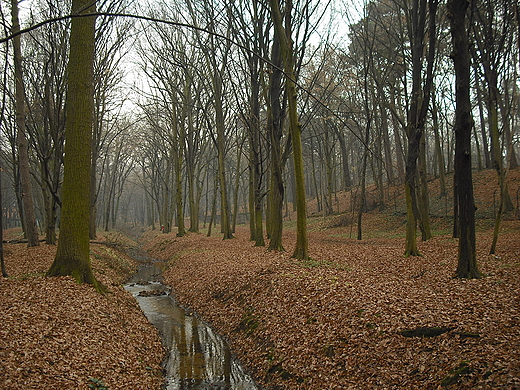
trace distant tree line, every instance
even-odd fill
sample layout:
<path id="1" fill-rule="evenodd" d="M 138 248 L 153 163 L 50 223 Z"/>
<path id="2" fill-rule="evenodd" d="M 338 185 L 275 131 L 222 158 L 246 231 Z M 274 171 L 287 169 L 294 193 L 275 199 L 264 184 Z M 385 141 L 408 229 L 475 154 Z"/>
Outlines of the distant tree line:
<path id="1" fill-rule="evenodd" d="M 64 220 L 66 146 L 72 121 L 70 60 L 73 47 L 71 24 L 94 17 L 66 18 L 71 14 L 95 13 L 94 52 L 92 63 L 92 112 L 91 135 L 81 149 L 89 151 L 88 197 L 90 218 L 88 235 L 93 240 L 98 229 L 108 230 L 122 226 L 160 227 L 165 233 L 175 231 L 180 236 L 206 228 L 209 235 L 218 223 L 224 239 L 232 238 L 237 223 L 249 222 L 251 241 L 270 250 L 282 250 L 283 217 L 295 210 L 298 214 L 298 243 L 292 255 L 307 259 L 306 198 L 316 198 L 319 212 L 326 216 L 335 213 L 335 193 L 359 187 L 355 205 L 358 240 L 363 238 L 362 216 L 368 209 L 366 187 L 372 183 L 377 189 L 377 199 L 371 206 L 388 207 L 388 185 L 404 185 L 407 202 L 407 231 L 404 255 L 419 256 L 416 241 L 418 227 L 423 241 L 430 238 L 428 177 L 440 178 L 442 198 L 447 196 L 445 173 L 454 172 L 453 235 L 473 242 L 459 250 L 474 263 L 474 216 L 468 215 L 472 194 L 471 169 L 495 168 L 501 191 L 492 253 L 495 249 L 502 214 L 513 207 L 506 184 L 508 171 L 518 166 L 518 61 L 520 57 L 520 19 L 517 1 L 371 0 L 360 3 L 289 0 L 241 0 L 227 3 L 219 0 L 187 0 L 141 3 L 128 0 L 96 2 L 47 0 L 32 3 L 30 12 L 24 11 L 21 28 L 42 23 L 40 27 L 5 41 L 2 47 L 5 71 L 2 79 L 1 158 L 6 177 L 3 181 L 4 215 L 16 208 L 29 245 L 36 245 L 42 233 L 47 244 L 56 244 L 58 228 Z M 17 1 L 1 3 L 5 37 L 20 30 Z M 476 269 L 458 272 L 461 277 L 479 277 Z"/>

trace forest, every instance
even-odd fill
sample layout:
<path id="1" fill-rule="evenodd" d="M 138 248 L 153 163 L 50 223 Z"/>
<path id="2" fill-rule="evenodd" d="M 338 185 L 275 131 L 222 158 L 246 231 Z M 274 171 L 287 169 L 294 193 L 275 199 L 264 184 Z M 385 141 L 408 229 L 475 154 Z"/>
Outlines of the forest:
<path id="1" fill-rule="evenodd" d="M 9 319 L 0 336 L 1 384 L 10 388 L 35 388 L 36 376 L 47 378 L 46 388 L 61 388 L 106 388 L 158 388 L 161 378 L 159 337 L 121 287 L 139 265 L 127 252 L 137 246 L 154 258 L 168 263 L 163 278 L 177 300 L 216 328 L 260 385 L 268 389 L 377 388 L 514 388 L 520 386 L 519 355 L 509 347 L 519 346 L 520 184 L 517 86 L 520 55 L 520 6 L 518 0 L 168 0 L 14 0 L 0 2 L 3 31 L 0 38 L 3 70 L 0 118 L 0 259 L 0 307 Z M 94 336 L 111 328 L 115 334 L 132 322 L 133 346 L 144 333 L 150 338 L 130 362 L 84 369 L 88 354 L 80 348 L 78 363 L 63 368 L 51 349 L 88 331 L 72 326 L 83 318 L 54 313 L 46 298 L 31 295 L 36 285 L 64 304 L 72 293 L 71 307 L 81 307 L 87 299 Z M 42 356 L 35 356 L 21 339 L 26 320 L 34 337 L 48 327 L 49 346 L 37 341 Z M 417 330 L 445 330 L 434 338 L 398 339 Z M 134 354 L 107 343 L 107 357 Z M 60 380 L 46 364 L 51 360 L 61 367 Z M 20 362 L 29 355 L 40 363 L 32 366 Z M 69 332 L 58 337 L 52 332 L 61 327 Z M 36 323 L 27 319 L 39 311 Z M 378 363 L 376 353 L 388 356 Z M 125 324 L 114 319 L 129 316 Z"/>

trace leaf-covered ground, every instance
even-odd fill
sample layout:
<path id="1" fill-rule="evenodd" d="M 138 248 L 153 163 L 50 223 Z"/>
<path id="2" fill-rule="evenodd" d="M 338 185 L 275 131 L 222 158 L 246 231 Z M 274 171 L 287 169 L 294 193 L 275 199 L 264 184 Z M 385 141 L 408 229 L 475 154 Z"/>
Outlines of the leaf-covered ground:
<path id="1" fill-rule="evenodd" d="M 52 263 L 56 247 L 47 245 L 31 248 L 24 244 L 4 244 L 8 278 L 0 278 L 0 389 L 101 389 L 104 385 L 110 389 L 159 389 L 163 379 L 160 363 L 164 354 L 157 332 L 147 321 L 133 297 L 122 288 L 121 284 L 135 268 L 134 262 L 106 245 L 91 244 L 93 267 L 97 277 L 110 291 L 107 295 L 100 295 L 90 286 L 78 284 L 68 277 L 48 278 L 43 276 Z"/>
<path id="2" fill-rule="evenodd" d="M 207 320 L 227 339 L 238 356 L 267 389 L 340 389 L 397 388 L 436 389 L 443 385 L 453 388 L 520 389 L 520 235 L 517 223 L 501 236 L 498 256 L 487 255 L 490 242 L 486 235 L 479 235 L 479 265 L 486 277 L 479 280 L 453 280 L 457 249 L 456 240 L 443 236 L 419 245 L 424 257 L 404 258 L 402 239 L 376 239 L 358 241 L 341 237 L 342 230 L 310 233 L 310 251 L 315 260 L 301 263 L 290 258 L 290 253 L 270 253 L 249 243 L 246 229 L 239 229 L 234 240 L 191 234 L 182 238 L 158 234 L 147 246 L 155 256 L 172 260 L 164 279 L 174 287 L 177 298 Z M 435 337 L 404 337 L 398 332 L 422 327 L 449 328 L 447 332 Z M 292 234 L 287 234 L 285 240 L 288 249 L 293 247 Z"/>
<path id="3" fill-rule="evenodd" d="M 503 223 L 497 253 L 489 256 L 493 219 L 480 219 L 477 238 L 479 268 L 485 277 L 477 280 L 453 279 L 457 261 L 457 240 L 452 239 L 449 219 L 442 216 L 442 199 L 431 196 L 432 206 L 440 210 L 432 219 L 436 231 L 433 239 L 418 244 L 423 257 L 404 257 L 404 213 L 396 212 L 402 199 L 395 197 L 395 210 L 365 214 L 363 218 L 364 241 L 354 240 L 356 234 L 349 225 L 331 228 L 343 224 L 349 214 L 338 217 L 310 219 L 310 253 L 313 260 L 300 262 L 290 258 L 295 242 L 293 224 L 287 223 L 284 243 L 288 252 L 266 252 L 265 248 L 252 246 L 246 227 L 237 228 L 236 239 L 223 241 L 219 235 L 209 238 L 198 233 L 180 237 L 149 232 L 146 247 L 153 256 L 170 261 L 170 267 L 164 275 L 180 302 L 190 307 L 226 337 L 235 353 L 266 389 L 433 389 L 442 388 L 465 389 L 520 389 L 520 220 L 510 213 Z M 476 177 L 479 184 L 495 183 L 493 188 L 476 190 L 479 213 L 490 213 L 496 181 L 493 170 Z M 417 329 L 442 334 L 432 337 L 406 337 L 400 332 Z M 513 200 L 519 184 L 520 170 L 515 170 L 510 177 Z M 435 193 L 437 183 L 433 182 L 430 186 Z M 349 208 L 347 199 L 340 207 Z"/>
<path id="4" fill-rule="evenodd" d="M 353 212 L 323 219 L 311 201 L 309 207 L 310 253 L 313 259 L 303 263 L 290 258 L 294 245 L 294 222 L 288 221 L 285 228 L 284 244 L 288 252 L 266 252 L 265 248 L 252 246 L 247 228 L 238 226 L 235 239 L 223 241 L 218 233 L 209 238 L 202 234 L 190 234 L 181 238 L 155 231 L 145 233 L 146 249 L 156 257 L 170 262 L 164 276 L 181 303 L 191 308 L 226 337 L 235 353 L 265 389 L 516 389 L 520 387 L 520 221 L 515 212 L 506 214 L 495 255 L 488 255 L 491 240 L 496 179 L 491 172 L 484 172 L 476 181 L 479 268 L 486 277 L 476 280 L 453 279 L 456 267 L 457 243 L 450 235 L 449 199 L 437 198 L 438 183 L 430 182 L 432 215 L 435 238 L 418 244 L 423 257 L 404 258 L 404 219 L 401 188 L 387 190 L 388 207 L 384 213 L 373 211 L 363 216 L 364 241 L 355 240 L 355 227 L 349 225 Z M 10 278 L 0 278 L 0 389 L 101 389 L 101 382 L 110 389 L 160 389 L 162 380 L 160 362 L 164 354 L 157 333 L 146 321 L 134 299 L 120 285 L 135 268 L 135 263 L 110 246 L 92 243 L 92 263 L 98 279 L 110 288 L 111 294 L 101 296 L 88 286 L 79 286 L 68 278 L 47 278 L 43 276 L 53 260 L 55 247 L 45 245 L 27 249 L 25 244 L 6 244 L 6 262 Z M 336 196 L 338 210 L 349 211 L 354 191 Z M 510 191 L 515 204 L 520 183 L 519 169 L 510 174 Z M 134 245 L 123 236 L 113 233 L 98 240 Z M 404 337 L 414 331 L 438 334 L 432 337 Z"/>

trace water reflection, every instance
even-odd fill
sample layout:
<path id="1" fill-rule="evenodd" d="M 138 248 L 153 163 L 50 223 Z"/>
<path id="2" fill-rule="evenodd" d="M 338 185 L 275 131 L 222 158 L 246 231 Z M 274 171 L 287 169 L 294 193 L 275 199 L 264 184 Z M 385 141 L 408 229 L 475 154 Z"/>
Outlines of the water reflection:
<path id="1" fill-rule="evenodd" d="M 206 324 L 195 317 L 186 313 L 184 309 L 178 306 L 169 295 L 159 295 L 164 291 L 169 292 L 166 286 L 157 281 L 164 265 L 158 261 L 141 267 L 139 271 L 124 287 L 135 296 L 148 319 L 160 332 L 163 344 L 169 351 L 164 363 L 167 380 L 165 389 L 169 390 L 194 389 L 216 389 L 251 390 L 258 389 L 256 385 L 232 356 L 225 342 Z"/>

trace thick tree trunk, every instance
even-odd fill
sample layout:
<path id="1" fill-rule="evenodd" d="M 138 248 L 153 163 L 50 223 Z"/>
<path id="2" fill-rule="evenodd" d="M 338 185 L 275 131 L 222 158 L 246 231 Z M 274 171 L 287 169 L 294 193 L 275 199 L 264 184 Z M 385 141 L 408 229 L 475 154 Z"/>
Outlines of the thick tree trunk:
<path id="1" fill-rule="evenodd" d="M 217 140 L 217 152 L 219 187 L 220 191 L 221 209 L 221 226 L 223 235 L 223 239 L 230 239 L 234 237 L 231 230 L 230 215 L 230 211 L 228 199 L 228 195 L 225 164 L 225 130 L 224 115 L 222 105 L 222 81 L 218 75 L 214 75 L 214 88 L 216 116 Z"/>
<path id="2" fill-rule="evenodd" d="M 39 245 L 39 240 L 36 222 L 32 188 L 30 174 L 28 147 L 28 142 L 26 137 L 25 120 L 25 94 L 22 71 L 22 59 L 20 37 L 19 35 L 13 38 L 14 60 L 15 84 L 16 120 L 17 128 L 17 137 L 20 175 L 23 209 L 22 217 L 25 223 L 25 233 L 30 247 Z M 16 34 L 20 30 L 18 14 L 18 4 L 17 0 L 11 0 L 12 14 L 12 32 Z"/>
<path id="3" fill-rule="evenodd" d="M 60 235 L 55 259 L 47 275 L 52 276 L 70 275 L 80 283 L 86 283 L 93 284 L 98 291 L 102 291 L 102 287 L 96 280 L 93 274 L 90 263 L 89 240 L 90 205 L 90 170 L 91 150 L 84 145 L 91 145 L 93 102 L 92 80 L 94 53 L 95 17 L 84 17 L 71 20 L 70 51 L 68 67 L 68 90 L 66 108 L 67 112 L 65 153 L 64 162 L 63 196 Z M 72 14 L 79 12 L 95 12 L 95 2 L 88 0 L 72 0 Z"/>
<path id="4" fill-rule="evenodd" d="M 470 2 L 466 0 L 449 0 L 447 5 L 450 22 L 453 45 L 453 58 L 456 78 L 455 83 L 456 89 L 455 136 L 456 140 L 455 155 L 455 180 L 457 184 L 457 198 L 453 200 L 457 203 L 459 212 L 459 241 L 457 274 L 458 278 L 479 278 L 480 274 L 477 267 L 475 228 L 475 208 L 472 177 L 471 154 L 471 131 L 473 123 L 471 115 L 470 90 L 470 66 L 468 40 L 466 26 L 466 11 Z"/>
<path id="5" fill-rule="evenodd" d="M 198 175 L 196 175 L 196 157 L 197 142 L 195 142 L 193 118 L 193 113 L 191 108 L 192 102 L 191 93 L 191 89 L 188 89 L 190 95 L 188 99 L 189 106 L 188 108 L 187 123 L 189 136 L 186 139 L 186 166 L 188 190 L 188 196 L 190 224 L 189 231 L 192 232 L 199 232 L 199 206 L 200 204 L 197 189 L 196 179 L 198 179 Z"/>

